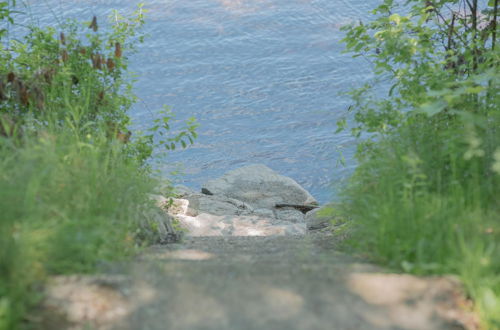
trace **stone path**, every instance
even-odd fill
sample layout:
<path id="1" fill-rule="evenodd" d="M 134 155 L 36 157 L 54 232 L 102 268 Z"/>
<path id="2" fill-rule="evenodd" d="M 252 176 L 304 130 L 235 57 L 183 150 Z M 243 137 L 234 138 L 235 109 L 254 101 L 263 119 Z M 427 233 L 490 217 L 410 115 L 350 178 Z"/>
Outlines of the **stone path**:
<path id="1" fill-rule="evenodd" d="M 336 252 L 333 238 L 327 233 L 318 233 L 300 237 L 199 237 L 187 240 L 181 244 L 154 247 L 131 264 L 113 267 L 105 277 L 91 277 L 82 282 L 83 277 L 61 278 L 54 281 L 51 294 L 53 310 L 63 311 L 68 322 L 57 318 L 45 323 L 45 329 L 85 329 L 84 324 L 91 325 L 90 329 L 212 330 L 253 330 L 394 329 L 474 329 L 474 318 L 463 309 L 468 306 L 456 282 L 445 278 L 419 278 L 407 275 L 387 274 L 374 266 Z"/>
<path id="2" fill-rule="evenodd" d="M 187 230 L 187 237 L 180 243 L 154 246 L 135 260 L 118 265 L 112 265 L 100 276 L 75 276 L 55 278 L 46 289 L 47 297 L 43 304 L 39 329 L 216 330 L 286 330 L 411 329 L 425 330 L 442 329 L 476 329 L 475 317 L 466 311 L 469 304 L 463 295 L 457 282 L 448 278 L 420 278 L 408 275 L 390 274 L 370 264 L 338 252 L 336 245 L 340 239 L 331 228 L 324 228 L 329 219 L 317 211 L 314 199 L 294 181 L 279 175 L 260 164 L 230 172 L 221 178 L 208 182 L 201 194 L 186 190 L 168 209 L 170 216 L 163 212 L 158 222 L 165 237 L 171 229 L 170 218 L 176 217 L 179 224 Z M 157 195 L 156 200 L 160 206 L 168 205 Z"/>

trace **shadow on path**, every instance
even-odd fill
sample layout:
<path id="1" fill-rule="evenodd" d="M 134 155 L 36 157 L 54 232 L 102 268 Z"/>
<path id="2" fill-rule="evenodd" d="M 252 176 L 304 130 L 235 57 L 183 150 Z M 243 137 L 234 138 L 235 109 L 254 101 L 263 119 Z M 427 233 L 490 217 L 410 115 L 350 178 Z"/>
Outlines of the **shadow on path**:
<path id="1" fill-rule="evenodd" d="M 466 311 L 467 303 L 462 297 L 459 284 L 448 278 L 420 278 L 408 275 L 388 274 L 374 266 L 336 252 L 331 235 L 324 232 L 298 237 L 201 237 L 188 239 L 181 244 L 154 247 L 131 264 L 118 266 L 107 276 L 58 278 L 49 287 L 49 298 L 44 306 L 59 317 L 46 318 L 44 326 L 50 328 L 85 329 L 85 324 L 98 329 L 230 330 L 355 329 L 475 329 L 475 319 Z"/>

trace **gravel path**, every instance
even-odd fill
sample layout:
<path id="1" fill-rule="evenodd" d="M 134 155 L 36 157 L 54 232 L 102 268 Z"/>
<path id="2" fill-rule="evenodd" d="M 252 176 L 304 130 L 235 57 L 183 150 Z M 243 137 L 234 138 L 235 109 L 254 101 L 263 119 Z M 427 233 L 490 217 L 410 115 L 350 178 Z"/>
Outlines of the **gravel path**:
<path id="1" fill-rule="evenodd" d="M 339 253 L 335 249 L 334 239 L 327 232 L 301 237 L 211 237 L 186 239 L 182 244 L 154 247 L 131 266 L 127 264 L 120 272 L 130 272 L 120 291 L 130 305 L 123 317 L 107 323 L 102 328 L 126 329 L 179 330 L 211 329 L 216 330 L 246 330 L 337 329 L 341 330 L 354 329 L 461 329 L 474 328 L 473 318 L 462 310 L 466 305 L 455 282 L 445 278 L 423 279 L 407 275 L 387 274 L 373 266 Z"/>
<path id="2" fill-rule="evenodd" d="M 110 329 L 227 330 L 360 329 L 474 329 L 474 318 L 463 310 L 468 304 L 462 297 L 457 283 L 447 278 L 419 278 L 411 276 L 384 273 L 376 267 L 335 251 L 335 241 L 328 232 L 296 237 L 202 237 L 187 239 L 182 243 L 165 246 L 156 246 L 133 262 L 113 267 L 109 274 L 101 277 L 70 277 L 55 279 L 50 289 L 49 310 L 63 310 L 71 322 L 53 318 L 45 322 L 46 329 Z"/>
<path id="3" fill-rule="evenodd" d="M 466 311 L 470 304 L 463 296 L 458 283 L 450 278 L 424 278 L 388 273 L 364 261 L 339 252 L 336 245 L 341 239 L 329 225 L 332 218 L 331 213 L 322 214 L 320 209 L 303 214 L 316 206 L 315 199 L 294 180 L 280 175 L 264 165 L 254 164 L 228 172 L 218 179 L 207 182 L 202 189 L 205 193 L 196 193 L 187 188 L 177 187 L 180 197 L 171 203 L 162 195 L 150 195 L 158 205 L 153 218 L 167 236 L 173 216 L 190 236 L 180 243 L 152 247 L 136 259 L 119 264 L 108 265 L 102 275 L 82 276 L 61 276 L 52 279 L 45 288 L 46 298 L 41 305 L 41 312 L 35 329 L 162 330 L 294 330 L 403 329 L 477 329 L 474 316 Z"/>

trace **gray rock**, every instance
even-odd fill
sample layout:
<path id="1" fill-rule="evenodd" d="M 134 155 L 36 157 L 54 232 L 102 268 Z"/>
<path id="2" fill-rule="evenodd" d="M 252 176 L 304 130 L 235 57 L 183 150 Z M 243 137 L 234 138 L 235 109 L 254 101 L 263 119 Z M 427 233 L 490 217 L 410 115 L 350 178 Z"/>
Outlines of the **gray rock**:
<path id="1" fill-rule="evenodd" d="M 276 218 L 276 216 L 273 210 L 271 209 L 254 209 L 252 213 L 253 215 L 265 217 L 270 218 Z"/>
<path id="2" fill-rule="evenodd" d="M 313 197 L 296 182 L 290 178 L 280 175 L 263 165 L 251 165 L 227 173 L 221 178 L 207 182 L 202 189 L 202 194 L 196 193 L 190 189 L 182 186 L 177 188 L 179 198 L 174 198 L 170 200 L 163 199 L 156 196 L 155 201 L 163 207 L 178 223 L 188 236 L 264 236 L 287 235 L 303 235 L 307 231 L 304 213 L 317 205 Z"/>
<path id="3" fill-rule="evenodd" d="M 327 210 L 333 208 L 331 204 L 330 205 L 326 205 L 320 208 L 315 209 L 309 212 L 305 215 L 305 219 L 307 226 L 308 230 L 314 230 L 324 228 L 330 225 L 332 220 L 336 217 L 332 213 Z"/>
<path id="4" fill-rule="evenodd" d="M 272 218 L 266 218 L 253 215 L 248 216 L 244 215 L 240 216 L 232 215 L 214 215 L 205 213 L 201 213 L 195 217 L 179 215 L 176 217 L 180 224 L 186 231 L 188 236 L 194 237 L 219 236 L 273 236 L 296 235 L 304 235 L 307 229 L 304 223 L 300 224 L 296 224 L 285 221 Z"/>
<path id="5" fill-rule="evenodd" d="M 189 203 L 186 215 L 195 216 L 202 213 L 206 213 L 214 215 L 239 215 L 251 213 L 251 208 L 243 202 L 222 196 L 212 196 L 200 194 L 193 195 L 189 195 L 184 197 Z"/>
<path id="6" fill-rule="evenodd" d="M 281 220 L 289 221 L 293 223 L 303 223 L 305 219 L 304 215 L 301 211 L 291 207 L 287 207 L 283 208 L 279 208 L 275 210 L 276 217 Z"/>
<path id="7" fill-rule="evenodd" d="M 170 202 L 164 207 L 163 208 L 169 215 L 174 216 L 177 214 L 186 214 L 188 209 L 189 201 L 185 199 L 176 198 L 172 198 Z"/>
<path id="8" fill-rule="evenodd" d="M 173 218 L 162 209 L 158 207 L 152 207 L 144 212 L 139 225 L 141 239 L 147 240 L 156 243 L 166 243 L 175 242 L 179 240 L 181 236 L 173 227 Z"/>
<path id="9" fill-rule="evenodd" d="M 280 175 L 264 165 L 257 164 L 247 166 L 228 172 L 220 178 L 208 181 L 202 188 L 203 193 L 209 195 L 214 195 L 225 196 L 242 201 L 257 209 L 261 208 L 268 209 L 272 209 L 276 204 L 283 203 L 310 205 L 316 205 L 317 203 L 315 199 L 293 179 Z"/>

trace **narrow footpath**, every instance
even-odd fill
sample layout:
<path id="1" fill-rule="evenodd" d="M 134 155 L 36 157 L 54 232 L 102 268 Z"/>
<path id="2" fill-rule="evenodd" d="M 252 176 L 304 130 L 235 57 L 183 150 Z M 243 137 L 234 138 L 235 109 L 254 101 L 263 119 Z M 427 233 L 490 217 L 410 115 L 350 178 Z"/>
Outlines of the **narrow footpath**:
<path id="1" fill-rule="evenodd" d="M 180 243 L 153 246 L 133 261 L 107 266 L 104 275 L 55 277 L 46 290 L 41 329 L 212 330 L 312 330 L 411 329 L 419 330 L 476 329 L 476 318 L 469 312 L 470 304 L 464 297 L 459 282 L 447 277 L 426 278 L 390 273 L 360 259 L 340 253 L 336 248 L 340 239 L 335 230 L 309 209 L 315 207 L 315 200 L 293 181 L 257 166 L 227 174 L 219 181 L 208 182 L 201 194 L 188 191 L 169 208 L 173 216 L 188 233 Z M 286 192 L 281 198 L 273 189 Z"/>

